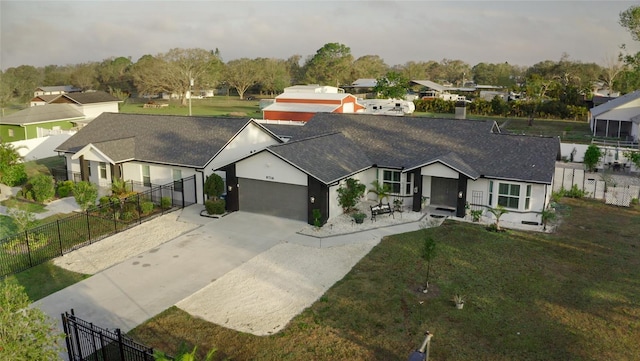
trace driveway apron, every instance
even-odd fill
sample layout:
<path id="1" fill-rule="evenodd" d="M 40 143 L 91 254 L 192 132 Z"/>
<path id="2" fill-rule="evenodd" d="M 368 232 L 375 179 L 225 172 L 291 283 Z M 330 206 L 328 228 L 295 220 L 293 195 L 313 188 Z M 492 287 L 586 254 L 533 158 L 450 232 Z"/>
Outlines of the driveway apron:
<path id="1" fill-rule="evenodd" d="M 34 303 L 39 308 L 60 323 L 60 314 L 73 308 L 77 316 L 104 328 L 118 328 L 126 332 L 190 295 L 257 255 L 284 241 L 305 226 L 303 222 L 243 212 L 235 212 L 223 218 L 210 221 L 190 232 L 116 265 Z"/>

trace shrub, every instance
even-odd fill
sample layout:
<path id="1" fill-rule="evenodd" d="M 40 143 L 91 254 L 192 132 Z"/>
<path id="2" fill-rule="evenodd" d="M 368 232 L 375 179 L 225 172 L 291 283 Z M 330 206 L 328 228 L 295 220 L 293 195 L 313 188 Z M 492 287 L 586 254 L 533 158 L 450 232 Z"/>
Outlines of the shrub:
<path id="1" fill-rule="evenodd" d="M 136 218 L 136 216 L 134 212 L 130 211 L 124 211 L 120 214 L 119 218 L 123 221 L 130 221 Z"/>
<path id="2" fill-rule="evenodd" d="M 323 224 L 322 221 L 322 215 L 320 209 L 313 209 L 312 213 L 313 215 L 313 217 L 314 227 L 319 228 L 321 228 Z"/>
<path id="3" fill-rule="evenodd" d="M 74 199 L 75 197 L 76 202 L 83 210 L 87 210 L 90 206 L 95 206 L 96 200 L 98 196 L 98 190 L 96 185 L 92 183 L 84 181 L 76 183 L 73 189 Z"/>
<path id="4" fill-rule="evenodd" d="M 101 196 L 99 200 L 99 205 L 105 207 L 111 204 L 111 198 L 108 196 Z"/>
<path id="5" fill-rule="evenodd" d="M 364 184 L 360 184 L 358 180 L 353 178 L 349 178 L 345 180 L 344 188 L 342 185 L 337 189 L 338 197 L 338 203 L 342 208 L 343 212 L 347 213 L 354 209 L 357 202 L 364 194 L 366 188 Z"/>
<path id="6" fill-rule="evenodd" d="M 217 174 L 213 173 L 208 176 L 205 182 L 204 187 L 204 191 L 205 195 L 209 198 L 219 198 L 224 192 L 224 182 L 222 178 Z"/>
<path id="7" fill-rule="evenodd" d="M 60 198 L 64 198 L 67 197 L 72 194 L 74 184 L 72 181 L 66 180 L 68 181 L 63 181 L 58 183 L 57 188 L 57 193 Z"/>
<path id="8" fill-rule="evenodd" d="M 129 183 L 124 180 L 120 178 L 115 178 L 112 182 L 111 189 L 112 195 L 119 197 L 124 197 L 130 193 L 131 191 L 131 187 L 130 183 Z"/>
<path id="9" fill-rule="evenodd" d="M 27 175 L 25 169 L 25 164 L 20 163 L 7 167 L 0 172 L 0 183 L 3 183 L 9 186 L 16 186 L 24 183 L 27 179 Z"/>
<path id="10" fill-rule="evenodd" d="M 225 200 L 221 199 L 213 200 L 215 199 L 210 199 L 206 201 L 205 202 L 205 208 L 208 214 L 222 214 L 225 212 L 225 208 L 226 204 Z"/>
<path id="11" fill-rule="evenodd" d="M 603 154 L 600 148 L 595 145 L 590 144 L 585 152 L 583 161 L 588 170 L 589 171 L 593 171 L 598 163 Z"/>
<path id="12" fill-rule="evenodd" d="M 170 209 L 172 206 L 172 199 L 169 197 L 162 197 L 161 200 L 160 204 L 162 209 Z"/>
<path id="13" fill-rule="evenodd" d="M 154 209 L 155 206 L 153 202 L 148 201 L 144 201 L 146 202 L 141 203 L 140 207 L 141 211 L 141 213 L 145 215 L 151 213 Z"/>
<path id="14" fill-rule="evenodd" d="M 483 213 L 483 210 L 471 210 L 470 213 L 473 222 L 479 222 L 480 219 Z"/>
<path id="15" fill-rule="evenodd" d="M 34 200 L 41 202 L 45 202 L 50 200 L 54 198 L 55 194 L 54 180 L 51 176 L 43 174 L 38 174 L 30 179 L 29 181 Z"/>

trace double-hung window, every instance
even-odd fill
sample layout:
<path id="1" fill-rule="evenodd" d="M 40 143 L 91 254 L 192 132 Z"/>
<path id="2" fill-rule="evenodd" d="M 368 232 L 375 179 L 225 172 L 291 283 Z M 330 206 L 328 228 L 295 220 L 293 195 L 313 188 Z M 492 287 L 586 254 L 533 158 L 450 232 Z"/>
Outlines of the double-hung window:
<path id="1" fill-rule="evenodd" d="M 100 178 L 102 179 L 106 179 L 107 177 L 107 170 L 106 163 L 104 162 L 100 162 L 99 165 L 99 170 Z"/>
<path id="2" fill-rule="evenodd" d="M 150 187 L 151 185 L 150 172 L 150 167 L 147 165 L 142 165 L 142 175 L 143 185 L 147 187 Z"/>
<path id="3" fill-rule="evenodd" d="M 400 194 L 401 190 L 401 171 L 385 170 L 383 172 L 383 186 L 386 185 L 389 189 L 391 194 Z"/>
<path id="4" fill-rule="evenodd" d="M 177 191 L 182 191 L 182 173 L 180 169 L 172 169 L 172 174 L 174 186 L 174 190 Z"/>
<path id="5" fill-rule="evenodd" d="M 527 185 L 526 187 L 525 206 L 525 210 L 530 210 L 531 208 L 531 185 Z"/>
<path id="6" fill-rule="evenodd" d="M 520 192 L 520 185 L 516 184 L 504 183 L 500 183 L 498 190 L 498 205 L 502 206 L 506 208 L 517 209 L 519 208 Z"/>

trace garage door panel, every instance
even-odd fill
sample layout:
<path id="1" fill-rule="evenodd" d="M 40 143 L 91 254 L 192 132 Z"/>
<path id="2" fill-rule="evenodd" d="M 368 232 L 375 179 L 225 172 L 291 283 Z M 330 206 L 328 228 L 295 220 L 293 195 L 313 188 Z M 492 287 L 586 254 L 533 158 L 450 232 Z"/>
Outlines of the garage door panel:
<path id="1" fill-rule="evenodd" d="M 307 204 L 306 200 L 308 191 L 306 186 L 295 185 L 273 182 L 262 181 L 244 178 L 238 178 L 239 190 L 239 207 L 241 211 L 251 212 L 304 221 L 307 222 Z"/>

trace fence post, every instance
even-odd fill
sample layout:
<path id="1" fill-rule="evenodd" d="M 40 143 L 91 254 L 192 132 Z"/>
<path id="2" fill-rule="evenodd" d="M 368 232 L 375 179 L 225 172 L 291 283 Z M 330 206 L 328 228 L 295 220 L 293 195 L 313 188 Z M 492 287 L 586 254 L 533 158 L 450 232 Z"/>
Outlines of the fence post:
<path id="1" fill-rule="evenodd" d="M 91 245 L 91 237 L 90 226 L 89 213 L 89 209 L 87 209 L 85 213 L 86 217 L 87 229 L 88 240 Z"/>
<path id="2" fill-rule="evenodd" d="M 120 359 L 122 360 L 126 360 L 125 357 L 124 348 L 123 344 L 122 335 L 120 330 L 119 328 L 115 330 L 118 338 L 119 349 L 120 353 Z"/>
<path id="3" fill-rule="evenodd" d="M 66 312 L 61 315 L 62 319 L 63 329 L 65 336 L 65 341 L 67 349 L 67 353 L 69 361 L 74 361 L 74 359 L 72 353 L 72 345 L 70 337 L 71 333 L 71 331 L 68 319 L 68 313 Z"/>
<path id="4" fill-rule="evenodd" d="M 29 263 L 30 267 L 33 267 L 33 265 L 30 248 L 29 241 L 28 232 L 29 231 L 25 230 L 25 239 L 27 247 L 27 251 L 29 258 Z"/>
<path id="5" fill-rule="evenodd" d="M 117 221 L 116 210 L 115 206 L 116 202 L 114 201 L 110 201 L 114 224 L 114 233 L 116 233 L 118 232 L 117 225 Z"/>
<path id="6" fill-rule="evenodd" d="M 140 201 L 140 193 L 137 193 L 137 206 L 138 216 L 139 224 L 141 224 L 142 223 L 142 219 Z"/>
<path id="7" fill-rule="evenodd" d="M 60 219 L 56 220 L 58 236 L 59 240 L 60 250 L 60 254 L 61 256 L 64 255 L 62 241 L 61 233 L 60 228 Z"/>
<path id="8" fill-rule="evenodd" d="M 181 188 L 182 204 L 182 208 L 186 207 L 185 206 L 185 197 L 184 182 L 184 178 L 181 178 L 180 183 L 181 181 Z"/>

